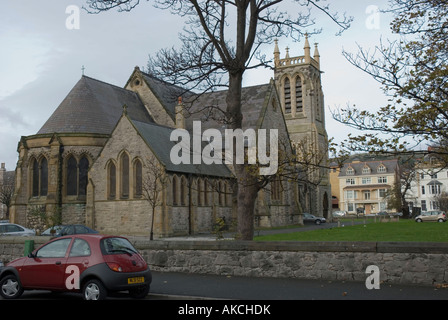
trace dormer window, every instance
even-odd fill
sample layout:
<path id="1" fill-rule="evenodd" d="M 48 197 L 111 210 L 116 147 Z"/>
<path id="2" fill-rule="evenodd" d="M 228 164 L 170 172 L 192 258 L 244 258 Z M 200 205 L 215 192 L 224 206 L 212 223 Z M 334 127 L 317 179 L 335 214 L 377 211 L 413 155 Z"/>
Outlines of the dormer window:
<path id="1" fill-rule="evenodd" d="M 362 170 L 362 174 L 369 174 L 371 171 L 370 167 L 369 167 L 366 165 L 365 165 Z"/>
<path id="2" fill-rule="evenodd" d="M 354 169 L 352 167 L 348 167 L 346 171 L 346 174 L 349 175 L 354 175 Z"/>
<path id="3" fill-rule="evenodd" d="M 382 164 L 380 165 L 379 165 L 377 169 L 377 173 L 386 173 L 387 171 L 386 167 Z"/>

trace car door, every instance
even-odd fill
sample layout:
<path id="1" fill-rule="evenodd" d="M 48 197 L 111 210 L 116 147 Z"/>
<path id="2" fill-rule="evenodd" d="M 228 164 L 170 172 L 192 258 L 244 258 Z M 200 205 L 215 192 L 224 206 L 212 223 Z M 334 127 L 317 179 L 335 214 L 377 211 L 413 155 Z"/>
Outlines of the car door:
<path id="1" fill-rule="evenodd" d="M 304 213 L 303 220 L 304 222 L 308 222 L 312 220 L 312 218 L 310 214 L 306 213 Z"/>
<path id="2" fill-rule="evenodd" d="M 421 214 L 421 217 L 422 221 L 430 221 L 431 217 L 431 212 L 425 212 Z"/>
<path id="3" fill-rule="evenodd" d="M 52 241 L 37 250 L 32 257 L 28 257 L 21 269 L 20 276 L 23 286 L 28 288 L 51 289 L 59 290 L 65 288 L 64 278 L 65 272 L 68 248 L 73 238 L 64 238 Z"/>
<path id="4" fill-rule="evenodd" d="M 86 240 L 79 238 L 75 238 L 71 247 L 67 261 L 67 271 L 65 277 L 66 286 L 71 289 L 79 289 L 79 279 L 82 272 L 90 266 L 91 261 L 91 257 L 92 251 L 89 244 Z"/>
<path id="5" fill-rule="evenodd" d="M 437 219 L 437 213 L 435 211 L 432 211 L 428 212 L 428 215 L 426 221 L 436 221 Z"/>

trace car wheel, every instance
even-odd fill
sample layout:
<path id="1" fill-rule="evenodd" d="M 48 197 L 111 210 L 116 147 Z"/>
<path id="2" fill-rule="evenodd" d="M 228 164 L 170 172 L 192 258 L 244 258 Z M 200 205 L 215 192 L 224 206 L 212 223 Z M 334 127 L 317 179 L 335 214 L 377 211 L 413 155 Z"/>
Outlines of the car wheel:
<path id="1" fill-rule="evenodd" d="M 150 286 L 148 285 L 143 285 L 135 288 L 130 289 L 129 292 L 130 297 L 134 298 L 135 299 L 142 299 L 148 295 L 150 288 Z"/>
<path id="2" fill-rule="evenodd" d="M 24 290 L 18 279 L 15 275 L 9 275 L 5 277 L 0 281 L 0 294 L 3 298 L 8 299 L 15 299 L 19 298 L 22 294 Z"/>
<path id="3" fill-rule="evenodd" d="M 416 222 L 422 222 L 422 219 L 416 219 Z"/>
<path id="4" fill-rule="evenodd" d="M 444 222 L 444 220 L 442 219 L 438 219 L 438 222 Z"/>
<path id="5" fill-rule="evenodd" d="M 102 282 L 96 279 L 93 279 L 89 280 L 84 284 L 82 292 L 84 300 L 104 300 L 107 296 L 107 291 Z"/>
<path id="6" fill-rule="evenodd" d="M 315 220 L 315 224 L 318 225 L 322 224 L 321 223 L 321 221 L 319 220 Z"/>

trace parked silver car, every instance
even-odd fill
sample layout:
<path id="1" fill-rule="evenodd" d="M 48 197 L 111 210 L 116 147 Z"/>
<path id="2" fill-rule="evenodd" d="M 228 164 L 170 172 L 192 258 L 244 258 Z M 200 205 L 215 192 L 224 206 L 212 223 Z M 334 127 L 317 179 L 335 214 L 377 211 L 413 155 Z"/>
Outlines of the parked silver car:
<path id="1" fill-rule="evenodd" d="M 3 222 L 1 223 L 0 224 L 0 236 L 32 236 L 36 235 L 36 234 L 35 230 L 29 229 L 24 227 L 20 225 L 7 222 Z"/>
<path id="2" fill-rule="evenodd" d="M 443 222 L 447 221 L 447 217 L 444 211 L 425 211 L 427 212 L 422 212 L 421 214 L 414 218 L 416 222 L 432 221 Z"/>
<path id="3" fill-rule="evenodd" d="M 333 215 L 333 217 L 342 217 L 347 215 L 347 211 L 336 211 L 332 213 Z"/>
<path id="4" fill-rule="evenodd" d="M 82 234 L 97 233 L 99 232 L 83 225 L 75 224 L 73 225 L 59 225 L 48 229 L 44 231 L 41 235 L 58 237 L 67 235 L 78 234 Z M 50 229 L 54 229 L 55 232 L 52 234 Z"/>
<path id="5" fill-rule="evenodd" d="M 319 225 L 326 222 L 326 219 L 323 217 L 319 217 L 312 215 L 308 213 L 303 213 L 303 222 L 313 222 L 318 225 Z"/>

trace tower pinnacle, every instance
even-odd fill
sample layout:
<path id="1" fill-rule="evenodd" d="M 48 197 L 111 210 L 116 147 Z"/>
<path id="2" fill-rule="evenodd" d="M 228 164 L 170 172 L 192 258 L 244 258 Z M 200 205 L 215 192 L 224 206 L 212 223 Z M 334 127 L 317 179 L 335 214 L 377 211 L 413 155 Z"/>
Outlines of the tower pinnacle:
<path id="1" fill-rule="evenodd" d="M 305 57 L 305 61 L 306 63 L 310 63 L 311 59 L 310 50 L 310 45 L 308 39 L 308 33 L 306 33 L 305 36 L 305 43 L 304 47 Z"/>
<path id="2" fill-rule="evenodd" d="M 315 47 L 313 56 L 314 60 L 316 60 L 317 63 L 320 63 L 320 55 L 318 49 L 318 43 L 314 43 Z"/>
<path id="3" fill-rule="evenodd" d="M 274 53 L 274 65 L 277 66 L 278 66 L 280 58 L 280 51 L 278 45 L 278 39 L 275 39 L 274 42 L 275 42 Z"/>

